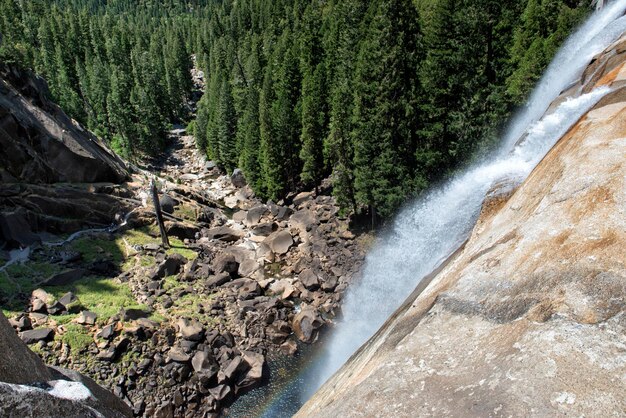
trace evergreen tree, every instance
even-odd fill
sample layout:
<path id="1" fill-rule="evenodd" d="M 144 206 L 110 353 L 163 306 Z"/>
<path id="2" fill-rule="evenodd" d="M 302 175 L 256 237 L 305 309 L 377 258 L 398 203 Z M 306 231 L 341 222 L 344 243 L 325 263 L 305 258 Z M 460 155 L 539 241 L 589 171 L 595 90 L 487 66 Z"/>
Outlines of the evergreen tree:
<path id="1" fill-rule="evenodd" d="M 383 217 L 390 216 L 413 190 L 413 171 L 415 167 L 416 132 L 419 127 L 418 105 L 419 101 L 419 83 L 416 76 L 421 61 L 419 44 L 421 36 L 419 29 L 417 11 L 410 0 L 380 0 L 370 5 L 368 30 L 361 44 L 356 71 L 356 83 L 353 139 L 355 150 L 355 184 L 357 201 L 370 207 L 373 216 L 377 214 Z"/>

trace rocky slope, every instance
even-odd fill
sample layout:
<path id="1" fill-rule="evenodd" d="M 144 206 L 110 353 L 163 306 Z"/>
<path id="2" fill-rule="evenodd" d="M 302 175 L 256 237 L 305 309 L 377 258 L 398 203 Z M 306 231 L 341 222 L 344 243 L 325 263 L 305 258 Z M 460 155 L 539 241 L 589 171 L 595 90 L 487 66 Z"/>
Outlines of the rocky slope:
<path id="1" fill-rule="evenodd" d="M 97 385 L 94 381 L 69 370 L 58 368 L 49 368 L 20 340 L 3 314 L 0 311 L 0 351 L 5 358 L 0 365 L 0 412 L 2 416 L 16 417 L 31 416 L 51 416 L 122 417 L 133 416 L 130 408 L 119 399 Z"/>
<path id="2" fill-rule="evenodd" d="M 604 84 L 614 88 L 561 139 L 517 191 L 486 202 L 467 245 L 458 251 L 425 289 L 418 289 L 399 311 L 306 403 L 296 416 L 604 416 L 622 416 L 626 410 L 626 271 L 626 178 L 626 36 L 592 61 L 579 82 L 557 101 Z"/>
<path id="3" fill-rule="evenodd" d="M 66 367 L 90 376 L 132 407 L 135 416 L 215 416 L 242 394 L 270 379 L 266 356 L 270 350 L 288 357 L 297 355 L 300 345 L 315 342 L 321 330 L 339 311 L 341 297 L 352 277 L 358 272 L 364 255 L 362 239 L 349 231 L 348 219 L 341 218 L 327 187 L 317 193 L 304 192 L 279 202 L 263 202 L 255 197 L 239 171 L 228 177 L 196 150 L 194 141 L 182 128 L 171 131 L 171 146 L 162 157 L 129 173 L 122 162 L 46 99 L 45 82 L 9 68 L 1 74 L 0 113 L 2 139 L 13 152 L 0 152 L 3 181 L 0 185 L 0 258 L 11 260 L 0 266 L 0 304 L 20 338 L 50 365 Z M 152 177 L 158 182 L 171 248 L 162 248 L 147 185 Z"/>

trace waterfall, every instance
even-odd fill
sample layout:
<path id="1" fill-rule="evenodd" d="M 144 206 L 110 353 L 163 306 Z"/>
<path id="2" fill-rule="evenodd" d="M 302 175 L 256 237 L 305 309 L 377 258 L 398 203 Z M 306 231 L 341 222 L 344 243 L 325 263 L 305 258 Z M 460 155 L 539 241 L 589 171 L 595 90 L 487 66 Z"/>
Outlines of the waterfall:
<path id="1" fill-rule="evenodd" d="M 308 383 L 312 386 L 302 389 L 303 402 L 348 359 L 350 355 L 372 336 L 413 290 L 422 278 L 432 271 L 464 242 L 474 225 L 486 193 L 496 181 L 511 178 L 524 179 L 568 129 L 610 90 L 605 87 L 563 102 L 552 113 L 543 116 L 550 105 L 562 91 L 574 83 L 594 55 L 603 51 L 626 30 L 626 0 L 618 0 L 592 15 L 564 44 L 533 92 L 527 106 L 515 117 L 509 126 L 498 151 L 482 162 L 467 169 L 448 182 L 418 199 L 401 211 L 386 234 L 379 239 L 367 257 L 362 278 L 349 289 L 344 302 L 342 322 L 338 324 L 324 350 L 323 358 L 316 366 L 317 381 Z M 524 141 L 518 141 L 524 135 Z"/>

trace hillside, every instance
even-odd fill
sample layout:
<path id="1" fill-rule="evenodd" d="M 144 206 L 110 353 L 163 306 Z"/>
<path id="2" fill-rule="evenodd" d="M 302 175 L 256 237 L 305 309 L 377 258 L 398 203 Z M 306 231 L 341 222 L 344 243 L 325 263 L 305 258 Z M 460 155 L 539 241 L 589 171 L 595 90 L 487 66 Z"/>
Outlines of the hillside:
<path id="1" fill-rule="evenodd" d="M 377 333 L 306 403 L 296 416 L 546 416 L 619 416 L 626 410 L 624 381 L 626 344 L 624 339 L 626 286 L 624 192 L 626 113 L 626 37 L 617 42 L 591 62 L 578 84 L 571 87 L 553 105 L 603 85 L 613 89 L 565 134 L 520 187 L 513 192 L 494 193 L 487 201 L 467 243 L 448 260 L 443 269 L 418 288 Z"/>
<path id="2" fill-rule="evenodd" d="M 223 411 L 246 391 L 281 377 L 270 371 L 267 356 L 291 361 L 305 344 L 312 344 L 338 311 L 342 296 L 363 259 L 363 240 L 348 230 L 348 220 L 337 216 L 339 209 L 326 187 L 290 196 L 288 201 L 262 202 L 251 191 L 240 171 L 228 177 L 202 155 L 183 128 L 171 131 L 167 151 L 141 168 L 125 163 L 48 99 L 46 82 L 27 71 L 3 64 L 0 69 L 0 159 L 3 163 L 0 210 L 0 304 L 10 321 L 0 320 L 7 345 L 0 348 L 10 359 L 33 367 L 0 369 L 0 382 L 42 384 L 52 379 L 41 362 L 17 339 L 17 335 L 49 365 L 66 367 L 92 378 L 126 403 L 123 413 L 150 416 L 213 414 Z M 36 391 L 22 397 L 13 386 L 1 386 L 0 415 L 6 415 L 15 404 L 25 404 L 24 415 L 35 416 L 48 407 L 59 416 L 74 416 L 83 408 Z M 162 247 L 149 191 L 149 181 L 157 181 L 170 247 Z M 102 405 L 95 404 L 95 410 L 109 415 Z M 32 377 L 37 368 L 45 371 Z"/>

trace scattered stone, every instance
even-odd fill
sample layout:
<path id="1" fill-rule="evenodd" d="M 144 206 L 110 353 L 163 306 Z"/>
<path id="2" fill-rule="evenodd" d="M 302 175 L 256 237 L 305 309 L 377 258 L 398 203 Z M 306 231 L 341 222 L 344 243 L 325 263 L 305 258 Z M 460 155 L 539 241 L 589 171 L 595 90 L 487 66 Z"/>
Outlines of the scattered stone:
<path id="1" fill-rule="evenodd" d="M 29 345 L 34 344 L 40 341 L 47 341 L 51 340 L 54 335 L 54 331 L 50 328 L 39 328 L 37 329 L 24 331 L 19 334 L 20 337 L 23 342 Z"/>
<path id="2" fill-rule="evenodd" d="M 95 325 L 97 317 L 98 316 L 94 313 L 89 311 L 82 311 L 76 321 L 78 324 L 87 325 Z"/>
<path id="3" fill-rule="evenodd" d="M 233 185 L 234 186 L 238 188 L 242 188 L 246 186 L 247 184 L 245 177 L 241 169 L 237 168 L 236 168 L 231 176 L 231 181 Z"/>
<path id="4" fill-rule="evenodd" d="M 311 200 L 314 195 L 314 192 L 302 192 L 295 196 L 293 200 L 293 204 L 297 207 L 301 205 L 303 203 L 307 201 Z"/>
<path id="5" fill-rule="evenodd" d="M 311 290 L 316 290 L 320 287 L 320 283 L 319 278 L 312 269 L 309 268 L 304 270 L 300 273 L 299 278 L 300 282 L 304 285 L 306 289 Z"/>
<path id="6" fill-rule="evenodd" d="M 174 347 L 168 352 L 166 361 L 169 362 L 173 361 L 179 363 L 187 363 L 191 359 L 190 355 L 186 353 L 179 347 Z"/>
<path id="7" fill-rule="evenodd" d="M 247 225 L 252 226 L 257 225 L 262 217 L 269 211 L 266 205 L 257 205 L 249 210 L 246 215 L 246 221 Z"/>
<path id="8" fill-rule="evenodd" d="M 183 256 L 177 253 L 169 254 L 166 259 L 157 267 L 153 275 L 152 274 L 153 279 L 160 279 L 177 274 L 180 271 L 181 267 L 187 263 L 187 259 Z"/>
<path id="9" fill-rule="evenodd" d="M 216 275 L 212 276 L 211 276 L 206 280 L 205 284 L 208 288 L 217 287 L 222 285 L 232 280 L 232 278 L 230 274 L 226 272 L 223 272 Z"/>
<path id="10" fill-rule="evenodd" d="M 275 254 L 281 255 L 287 253 L 289 249 L 294 243 L 293 239 L 291 235 L 288 231 L 282 230 L 283 231 L 278 231 L 272 234 L 265 239 L 264 243 L 268 245 L 272 252 Z"/>
<path id="11" fill-rule="evenodd" d="M 185 318 L 180 318 L 177 322 L 178 329 L 181 336 L 185 339 L 193 341 L 199 341 L 203 338 L 204 334 L 204 329 L 198 321 L 194 319 L 190 320 Z"/>
<path id="12" fill-rule="evenodd" d="M 215 273 L 217 274 L 225 272 L 229 274 L 232 278 L 236 277 L 239 268 L 239 264 L 236 260 L 234 256 L 230 254 L 219 254 L 214 260 L 212 265 Z"/>
<path id="13" fill-rule="evenodd" d="M 226 242 L 233 242 L 237 241 L 242 238 L 243 238 L 244 234 L 243 232 L 235 230 L 229 227 L 220 227 L 207 230 L 203 230 L 202 234 L 209 239 L 213 239 Z"/>
<path id="14" fill-rule="evenodd" d="M 195 239 L 196 236 L 200 234 L 200 228 L 194 225 L 188 223 L 182 222 L 166 221 L 164 225 L 168 236 L 173 236 L 179 238 L 180 240 L 191 239 Z"/>
<path id="15" fill-rule="evenodd" d="M 306 343 L 312 343 L 316 336 L 316 330 L 320 328 L 324 323 L 317 310 L 309 306 L 304 306 L 301 311 L 294 316 L 292 323 L 292 327 L 299 340 Z"/>
<path id="16" fill-rule="evenodd" d="M 9 322 L 13 328 L 14 328 L 18 331 L 22 331 L 30 329 L 32 326 L 32 324 L 30 319 L 26 314 L 22 314 L 18 316 L 19 317 L 9 319 Z"/>

